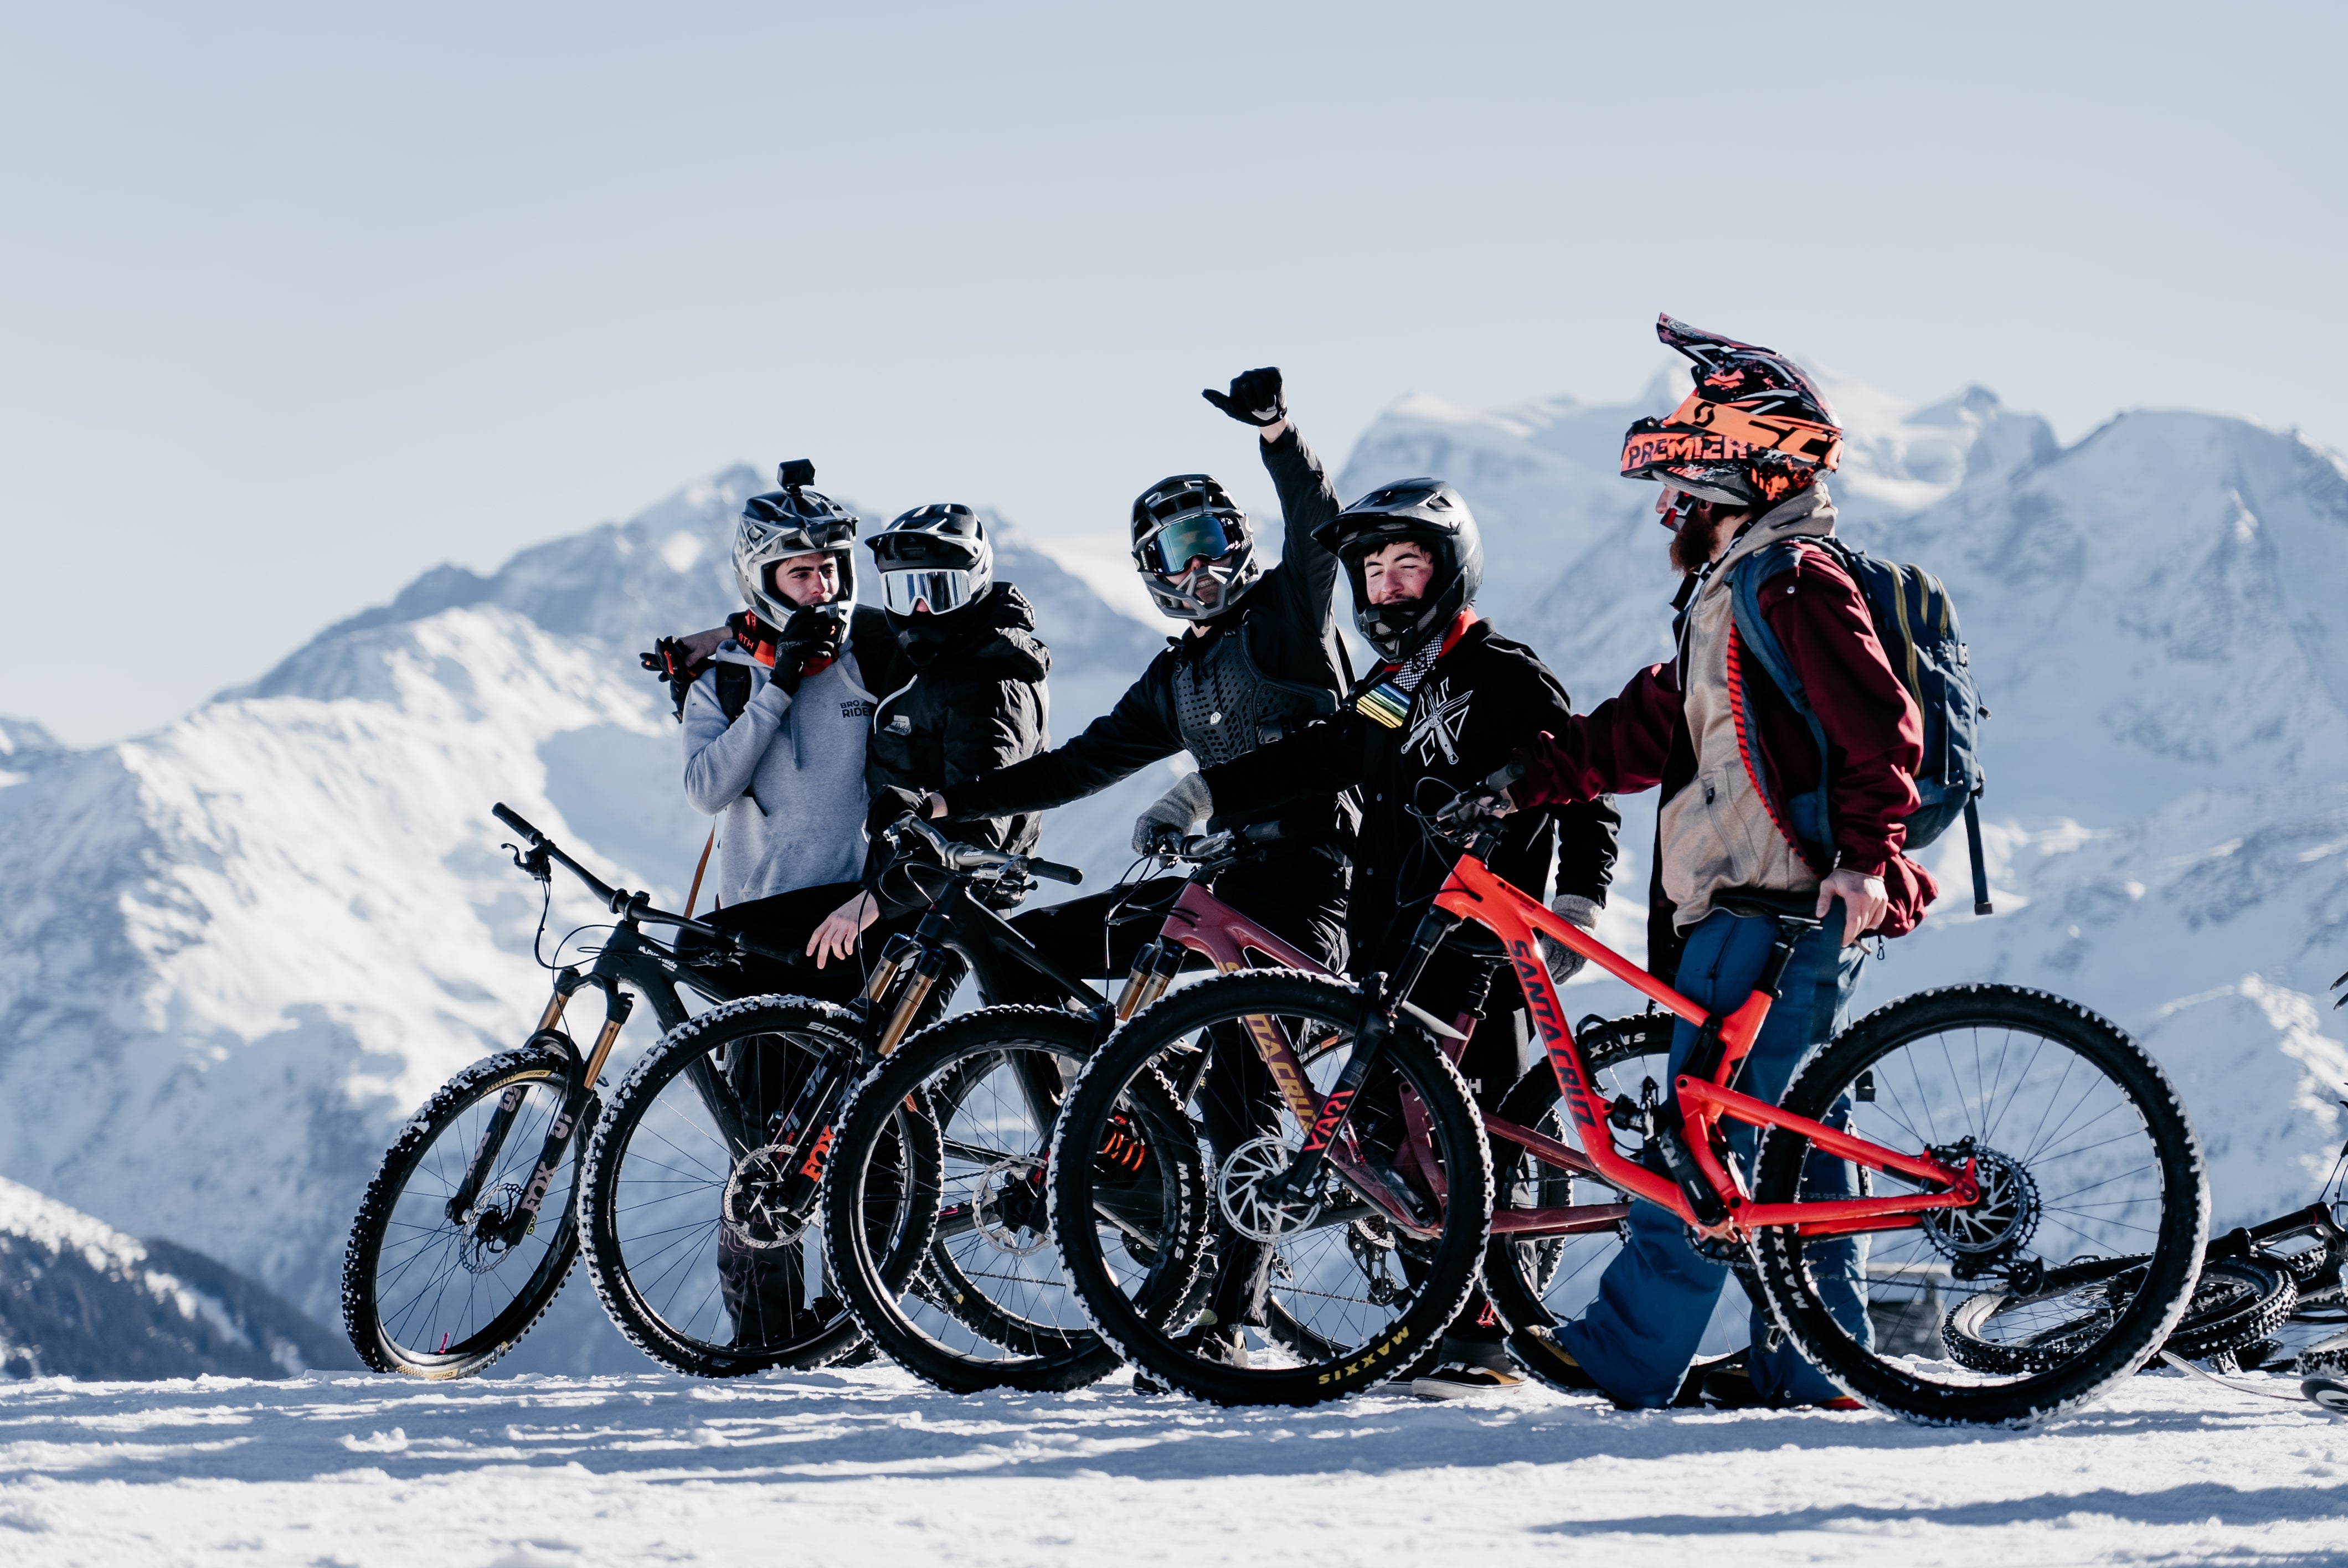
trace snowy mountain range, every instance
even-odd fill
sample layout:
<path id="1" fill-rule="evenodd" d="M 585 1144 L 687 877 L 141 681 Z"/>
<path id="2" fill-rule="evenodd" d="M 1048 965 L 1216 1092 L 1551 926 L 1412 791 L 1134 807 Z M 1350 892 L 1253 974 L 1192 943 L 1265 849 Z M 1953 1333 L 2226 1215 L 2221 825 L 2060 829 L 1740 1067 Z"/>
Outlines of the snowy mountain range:
<path id="1" fill-rule="evenodd" d="M 69 752 L 31 724 L 0 720 L 0 1173 L 116 1225 L 201 1248 L 332 1322 L 343 1231 L 393 1126 L 458 1066 L 526 1034 L 546 984 L 531 958 L 537 891 L 509 865 L 487 806 L 504 798 L 616 880 L 679 901 L 707 825 L 682 804 L 666 692 L 634 666 L 654 633 L 711 625 L 736 602 L 725 548 L 735 512 L 765 476 L 737 467 L 640 514 L 522 552 L 489 577 L 444 567 L 154 735 Z M 2333 609 L 2348 559 L 2348 469 L 2296 437 L 2209 415 L 2131 413 L 2070 447 L 1979 388 L 1926 408 L 1832 383 L 1851 436 L 1834 490 L 1852 538 L 1949 581 L 1994 717 L 1985 737 L 1996 917 L 1966 913 L 1957 840 L 1932 850 L 1951 897 L 1872 973 L 1866 1000 L 1961 978 L 1999 978 L 2072 994 L 2141 1033 L 2180 1078 L 2209 1146 L 2222 1223 L 2305 1202 L 2343 1133 L 2348 1050 L 2322 992 L 2348 955 L 2348 646 Z M 1500 412 L 1406 400 L 1362 437 L 1338 484 L 1348 497 L 1404 474 L 1438 473 L 1460 485 L 1488 533 L 1489 614 L 1541 650 L 1585 707 L 1666 651 L 1668 579 L 1650 490 L 1613 476 L 1622 426 L 1673 399 L 1676 380 L 1626 405 L 1555 400 Z M 1053 733 L 1069 736 L 1129 681 L 1160 640 L 1010 531 L 999 569 L 1034 600 L 1055 654 Z M 1160 768 L 1047 822 L 1046 850 L 1114 877 L 1133 812 L 1166 778 Z M 629 1365 L 577 1286 L 508 1368 Z M 1632 802 L 1624 874 L 1606 932 L 1636 953 L 1651 811 Z M 596 917 L 563 891 L 553 933 Z M 1610 982 L 1585 982 L 1575 999 L 1611 1011 Z"/>

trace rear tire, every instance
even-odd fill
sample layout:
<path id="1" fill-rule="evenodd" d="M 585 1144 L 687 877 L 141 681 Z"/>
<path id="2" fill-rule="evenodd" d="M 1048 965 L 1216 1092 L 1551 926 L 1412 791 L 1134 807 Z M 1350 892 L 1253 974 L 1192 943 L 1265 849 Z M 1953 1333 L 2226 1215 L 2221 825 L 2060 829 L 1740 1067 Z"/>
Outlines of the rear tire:
<path id="1" fill-rule="evenodd" d="M 1978 1158 L 1986 1187 L 1982 1203 L 1925 1225 L 1869 1234 L 1859 1286 L 1871 1310 L 1880 1292 L 1963 1296 L 2011 1292 L 2049 1249 L 2066 1255 L 2152 1245 L 2145 1272 L 2091 1338 L 2009 1376 L 1923 1358 L 1880 1355 L 1835 1320 L 1807 1257 L 1817 1248 L 1830 1279 L 1841 1237 L 1805 1241 L 1791 1225 L 1758 1232 L 1753 1251 L 1773 1314 L 1799 1350 L 1838 1385 L 1873 1408 L 1930 1424 L 2032 1425 L 2102 1396 L 2150 1359 L 2185 1311 L 2207 1237 L 2208 1194 L 2201 1154 L 2177 1092 L 2157 1066 L 2123 1030 L 2075 1003 L 2036 990 L 1981 984 L 1928 991 L 1890 1003 L 1851 1027 L 1803 1064 L 1781 1102 L 1792 1113 L 1824 1122 L 1840 1107 L 1854 1134 L 1898 1151 Z M 1812 1149 L 1801 1134 L 1774 1128 L 1761 1141 L 1755 1195 L 1764 1204 L 1796 1201 Z M 1877 1172 L 1871 1178 L 1876 1196 L 1922 1186 Z M 2042 1324 L 2017 1318 L 2016 1334 L 2034 1338 Z"/>
<path id="2" fill-rule="evenodd" d="M 1211 977 L 1168 996 L 1128 1022 L 1092 1059 L 1071 1090 L 1059 1119 L 1052 1163 L 1054 1233 L 1063 1265 L 1097 1332 L 1130 1362 L 1197 1399 L 1226 1406 L 1321 1404 L 1375 1385 L 1414 1363 L 1439 1337 L 1467 1298 L 1484 1251 L 1491 1199 L 1491 1162 L 1479 1120 L 1457 1070 L 1406 1021 L 1395 1029 L 1348 1122 L 1370 1157 L 1405 1184 L 1421 1208 L 1440 1213 L 1440 1229 L 1424 1240 L 1401 1233 L 1327 1171 L 1310 1197 L 1310 1214 L 1292 1226 L 1260 1190 L 1262 1178 L 1293 1156 L 1303 1132 L 1287 1105 L 1265 1112 L 1272 1128 L 1224 1154 L 1197 1201 L 1260 1224 L 1269 1245 L 1264 1323 L 1213 1326 L 1214 1334 L 1258 1332 L 1245 1367 L 1198 1353 L 1200 1297 L 1177 1271 L 1120 1270 L 1090 1217 L 1099 1201 L 1092 1152 L 1103 1147 L 1115 1114 L 1133 1115 L 1172 1085 L 1195 1125 L 1201 1055 L 1213 1030 L 1266 1018 L 1287 1033 L 1318 1093 L 1325 1093 L 1345 1061 L 1364 1007 L 1360 991 L 1330 979 L 1282 969 Z M 1437 1199 L 1409 1156 L 1406 1089 L 1425 1113 L 1429 1157 L 1445 1180 L 1448 1197 Z M 1203 1124 L 1192 1133 L 1208 1161 Z"/>
<path id="3" fill-rule="evenodd" d="M 825 1275 L 819 1194 L 811 1189 L 795 1212 L 769 1207 L 763 1194 L 826 1155 L 819 1128 L 808 1132 L 795 1155 L 764 1143 L 772 1116 L 815 1071 L 837 1074 L 842 1096 L 860 1054 L 853 1013 L 804 998 L 761 996 L 729 1002 L 681 1024 L 647 1052 L 620 1086 L 587 1153 L 581 1225 L 594 1287 L 617 1327 L 648 1356 L 688 1375 L 723 1378 L 783 1367 L 804 1369 L 826 1365 L 855 1349 L 863 1336 Z M 705 1071 L 726 1081 L 744 1111 L 744 1127 L 729 1139 L 711 1108 Z"/>
<path id="4" fill-rule="evenodd" d="M 833 1279 L 858 1322 L 881 1351 L 931 1384 L 957 1394 L 1000 1387 L 1050 1393 L 1085 1387 L 1116 1369 L 1120 1358 L 1095 1334 L 1060 1270 L 1045 1220 L 1047 1163 L 1059 1100 L 1096 1045 L 1095 1021 L 1060 1009 L 1001 1006 L 962 1014 L 911 1038 L 867 1076 L 842 1113 L 825 1183 L 826 1228 Z M 1203 1182 L 1194 1139 L 1170 1092 L 1145 1106 L 1139 1138 L 1139 1209 L 1173 1214 L 1191 1227 L 1173 1254 L 1197 1266 L 1205 1212 L 1192 1198 Z M 892 1125 L 936 1144 L 943 1157 L 939 1184 L 923 1191 L 920 1214 L 870 1190 L 866 1172 L 875 1151 L 891 1141 Z M 881 1273 L 875 1256 L 894 1256 L 906 1266 Z M 1159 1153 L 1177 1163 L 1161 1170 Z"/>
<path id="5" fill-rule="evenodd" d="M 513 1214 L 511 1203 L 531 1181 L 549 1125 L 571 1086 L 579 1063 L 556 1044 L 529 1046 L 477 1061 L 446 1083 L 404 1127 L 366 1189 L 346 1245 L 342 1296 L 345 1328 L 362 1362 L 376 1371 L 440 1380 L 472 1376 L 494 1362 L 532 1327 L 560 1293 L 579 1255 L 576 1211 L 583 1131 L 575 1131 L 529 1232 L 510 1249 L 482 1236 L 480 1216 Z M 520 1095 L 498 1158 L 466 1224 L 449 1220 L 446 1211 L 500 1098 Z M 598 1106 L 591 1096 L 581 1121 L 591 1127 Z"/>

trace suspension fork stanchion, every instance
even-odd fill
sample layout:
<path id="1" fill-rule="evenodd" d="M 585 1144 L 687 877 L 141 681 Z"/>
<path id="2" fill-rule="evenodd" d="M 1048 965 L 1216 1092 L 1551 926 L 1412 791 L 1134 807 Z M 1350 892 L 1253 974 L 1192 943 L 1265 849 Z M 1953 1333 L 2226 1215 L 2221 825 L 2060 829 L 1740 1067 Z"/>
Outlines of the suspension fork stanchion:
<path id="1" fill-rule="evenodd" d="M 451 1223 L 463 1225 L 500 1153 L 506 1138 L 530 1091 L 529 1084 L 516 1084 L 507 1089 L 500 1096 L 469 1162 L 462 1178 L 444 1207 Z M 530 1042 L 556 1031 L 571 997 L 586 981 L 575 966 L 561 971 Z M 557 1033 L 556 1038 L 570 1050 L 569 1039 Z"/>
<path id="2" fill-rule="evenodd" d="M 1461 917 L 1431 907 L 1421 922 L 1396 980 L 1390 988 L 1383 975 L 1373 975 L 1364 991 L 1362 1022 L 1347 1065 L 1328 1094 L 1322 1099 L 1317 1114 L 1308 1127 L 1303 1146 L 1289 1168 L 1264 1184 L 1264 1192 L 1276 1204 L 1292 1204 L 1318 1177 L 1331 1146 L 1346 1126 L 1351 1110 L 1371 1071 L 1375 1069 L 1392 1030 L 1394 1004 L 1408 996 L 1441 941 L 1461 922 Z"/>

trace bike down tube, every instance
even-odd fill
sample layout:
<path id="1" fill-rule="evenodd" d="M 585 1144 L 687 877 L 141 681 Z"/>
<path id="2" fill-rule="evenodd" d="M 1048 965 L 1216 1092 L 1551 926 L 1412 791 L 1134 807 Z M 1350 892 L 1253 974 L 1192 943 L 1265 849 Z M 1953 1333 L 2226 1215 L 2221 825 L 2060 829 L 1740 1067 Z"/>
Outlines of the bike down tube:
<path id="1" fill-rule="evenodd" d="M 1604 1115 L 1532 935 L 1544 934 L 1581 954 L 1678 1016 L 1702 1028 L 1711 1014 L 1497 876 L 1473 856 L 1461 856 L 1437 898 L 1437 905 L 1485 925 L 1498 936 L 1509 952 L 1574 1120 L 1589 1135 L 1588 1159 L 1600 1177 L 1633 1196 L 1656 1203 L 1693 1224 L 1694 1216 L 1676 1184 L 1621 1155 L 1600 1132 Z M 1733 1200 L 1737 1225 L 1744 1227 L 1776 1225 L 1884 1228 L 1929 1210 L 1966 1206 L 1979 1198 L 1972 1176 L 1933 1161 L 1899 1153 L 1721 1087 L 1717 1081 L 1681 1076 L 1677 1089 L 1701 1107 L 1735 1102 L 1735 1120 L 1801 1132 L 1823 1149 L 1880 1169 L 1949 1185 L 1942 1194 L 1755 1205 L 1713 1154 L 1706 1135 L 1720 1112 L 1701 1108 L 1689 1114 L 1690 1153 L 1725 1203 Z M 1766 1012 L 1768 997 L 1757 990 L 1717 1025 L 1724 1048 L 1715 1071 L 1725 1077 L 1744 1058 Z"/>

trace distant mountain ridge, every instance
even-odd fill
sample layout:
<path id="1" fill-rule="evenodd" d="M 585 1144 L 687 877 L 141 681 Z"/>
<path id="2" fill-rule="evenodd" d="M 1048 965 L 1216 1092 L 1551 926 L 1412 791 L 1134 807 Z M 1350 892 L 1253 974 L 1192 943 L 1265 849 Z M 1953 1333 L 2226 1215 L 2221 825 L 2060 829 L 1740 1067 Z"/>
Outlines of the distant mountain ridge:
<path id="1" fill-rule="evenodd" d="M 490 575 L 441 568 L 171 726 L 122 744 L 73 753 L 29 725 L 0 720 L 0 1172 L 97 1216 L 216 1255 L 329 1322 L 343 1229 L 395 1124 L 463 1062 L 520 1039 L 542 1000 L 536 890 L 507 863 L 487 805 L 505 798 L 615 879 L 676 900 L 707 826 L 677 791 L 678 738 L 663 688 L 633 666 L 654 633 L 711 625 L 736 602 L 726 544 L 740 498 L 767 486 L 745 466 L 635 516 L 523 551 Z M 1956 979 L 2000 978 L 2070 993 L 2144 1035 L 2179 1078 L 2214 1156 L 2219 1215 L 2229 1223 L 2302 1201 L 2347 1125 L 2336 1102 L 2348 1059 L 2323 984 L 2348 958 L 2348 644 L 2336 610 L 2348 559 L 2348 478 L 2339 459 L 2291 436 L 2205 415 L 2127 414 L 2072 447 L 1980 389 L 1921 408 L 1838 382 L 1850 457 L 1831 482 L 1849 537 L 1948 579 L 1994 718 L 1985 734 L 1996 917 L 1975 921 L 1953 897 L 1871 969 L 1863 1001 Z M 1365 434 L 1337 482 L 1344 494 L 1428 471 L 1459 482 L 1488 536 L 1488 614 L 1541 651 L 1585 709 L 1668 649 L 1668 578 L 1649 488 L 1614 476 L 1622 426 L 1673 395 L 1663 382 L 1631 405 L 1558 400 L 1492 413 L 1411 399 Z M 1034 601 L 1054 653 L 1052 726 L 1064 740 L 1119 692 L 1163 641 L 1005 528 L 999 560 Z M 1169 776 L 1163 765 L 1046 821 L 1046 851 L 1113 878 L 1135 811 Z M 632 1364 L 578 1289 L 509 1364 L 514 1369 Z M 1633 800 L 1607 936 L 1636 954 L 1652 809 Z M 1575 1012 L 1620 1005 L 1608 982 L 1580 983 Z M 598 916 L 563 889 L 551 934 Z M 1953 886 L 1955 841 L 1928 856 Z"/>

